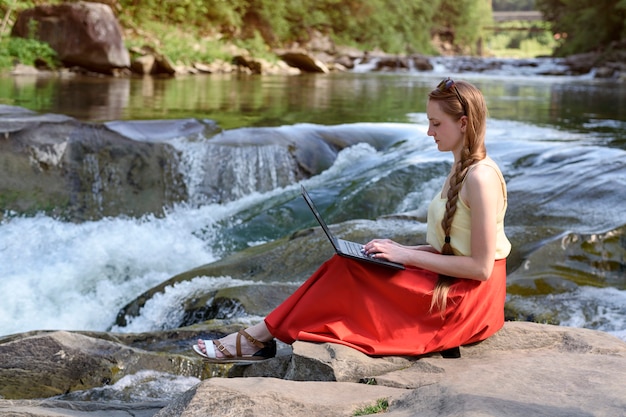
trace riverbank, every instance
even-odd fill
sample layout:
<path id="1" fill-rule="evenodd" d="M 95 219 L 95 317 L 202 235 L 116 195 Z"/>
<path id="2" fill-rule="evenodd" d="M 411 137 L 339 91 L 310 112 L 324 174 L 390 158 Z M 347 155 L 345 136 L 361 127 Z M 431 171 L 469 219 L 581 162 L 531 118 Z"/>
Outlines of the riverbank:
<path id="1" fill-rule="evenodd" d="M 330 35 L 311 29 L 305 39 L 272 49 L 260 38 L 255 42 L 225 41 L 226 36 L 215 34 L 210 37 L 200 37 L 196 29 L 188 33 L 164 24 L 153 26 L 163 33 L 152 33 L 140 27 L 123 28 L 109 6 L 97 3 L 81 3 L 76 5 L 53 6 L 45 10 L 36 8 L 28 11 L 28 16 L 20 14 L 12 32 L 25 38 L 31 23 L 54 16 L 57 20 L 75 23 L 56 27 L 52 25 L 38 32 L 39 39 L 53 48 L 66 67 L 53 73 L 64 75 L 75 73 L 99 76 L 103 74 L 119 77 L 144 76 L 175 76 L 195 74 L 221 74 L 228 73 L 273 74 L 326 73 L 336 71 L 352 71 L 356 68 L 385 72 L 428 71 L 433 70 L 433 59 L 439 56 L 459 56 L 462 50 L 434 35 L 429 49 L 436 51 L 436 56 L 424 53 L 392 54 L 379 50 L 370 50 L 337 44 Z M 599 51 L 571 56 L 560 60 L 563 68 L 539 75 L 565 76 L 591 74 L 594 78 L 626 79 L 626 41 L 614 42 Z M 466 57 L 464 67 L 460 67 L 458 72 L 483 72 L 505 65 L 534 66 L 533 59 L 512 59 L 490 57 L 487 49 L 482 56 Z M 9 72 L 14 75 L 27 75 L 40 74 L 39 69 L 18 64 Z M 64 31 L 62 36 L 80 40 L 69 45 L 58 41 L 58 30 Z M 103 33 L 97 32 L 98 25 L 108 28 Z"/>

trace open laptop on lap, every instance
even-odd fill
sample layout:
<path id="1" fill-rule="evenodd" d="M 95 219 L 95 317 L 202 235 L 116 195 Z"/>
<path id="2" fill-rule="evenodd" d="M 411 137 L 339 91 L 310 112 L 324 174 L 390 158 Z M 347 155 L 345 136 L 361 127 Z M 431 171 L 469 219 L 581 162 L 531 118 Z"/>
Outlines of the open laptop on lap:
<path id="1" fill-rule="evenodd" d="M 397 269 L 405 269 L 405 267 L 401 264 L 380 259 L 373 258 L 363 253 L 363 245 L 358 243 L 337 238 L 332 234 L 316 207 L 305 188 L 301 185 L 302 196 L 313 213 L 314 216 L 320 225 L 330 241 L 337 254 L 346 257 L 358 260 L 376 264 Z"/>

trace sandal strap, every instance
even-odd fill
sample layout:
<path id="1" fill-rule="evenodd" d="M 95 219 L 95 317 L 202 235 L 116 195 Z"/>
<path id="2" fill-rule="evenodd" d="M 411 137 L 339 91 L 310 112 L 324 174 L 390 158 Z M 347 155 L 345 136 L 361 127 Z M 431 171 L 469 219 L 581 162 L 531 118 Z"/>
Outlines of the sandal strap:
<path id="1" fill-rule="evenodd" d="M 213 342 L 215 346 L 224 356 L 228 358 L 232 358 L 234 357 L 226 348 L 222 343 L 217 340 L 213 340 Z M 240 349 L 239 344 L 238 342 L 237 351 L 237 353 L 240 357 Z"/>
<path id="2" fill-rule="evenodd" d="M 242 336 L 251 344 L 261 349 L 265 348 L 265 343 L 262 342 L 256 339 L 250 335 L 244 330 L 240 330 L 238 331 L 237 342 L 237 355 L 241 357 L 241 336 Z"/>

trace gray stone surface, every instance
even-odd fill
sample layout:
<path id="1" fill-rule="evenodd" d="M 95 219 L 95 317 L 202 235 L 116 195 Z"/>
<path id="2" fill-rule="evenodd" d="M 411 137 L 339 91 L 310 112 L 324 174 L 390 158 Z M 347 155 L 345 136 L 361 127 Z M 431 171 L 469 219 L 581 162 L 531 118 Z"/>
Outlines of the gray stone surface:
<path id="1" fill-rule="evenodd" d="M 46 389 L 70 389 L 67 380 L 95 381 L 109 374 L 103 363 L 107 362 L 129 374 L 144 369 L 155 369 L 160 362 L 162 371 L 170 364 L 169 372 L 194 369 L 203 381 L 168 402 L 138 403 L 86 401 L 62 401 L 58 399 L 7 399 L 7 391 L 1 391 L 0 416 L 68 417 L 135 416 L 141 417 L 252 416 L 352 416 L 356 410 L 385 399 L 390 403 L 386 416 L 399 417 L 491 416 L 622 417 L 626 408 L 626 343 L 603 332 L 524 322 L 507 322 L 502 330 L 485 342 L 461 348 L 461 359 L 444 359 L 438 353 L 417 358 L 395 357 L 372 358 L 340 345 L 296 342 L 291 349 L 284 347 L 277 358 L 249 366 L 205 365 L 187 349 L 184 353 L 152 352 L 129 346 L 138 343 L 141 335 L 79 334 L 67 332 L 16 335 L 0 341 L 0 391 L 17 375 L 28 381 L 31 388 L 46 381 Z M 196 337 L 190 333 L 182 336 L 176 332 L 163 333 L 160 339 L 181 340 Z"/>
<path id="2" fill-rule="evenodd" d="M 211 379 L 202 382 L 193 395 L 172 404 L 159 412 L 156 416 L 229 416 L 252 415 L 317 416 L 351 416 L 360 406 L 373 404 L 380 398 L 387 398 L 390 405 L 386 416 L 394 417 L 491 416 L 548 416 L 577 417 L 596 416 L 623 417 L 626 406 L 626 343 L 607 334 L 595 331 L 521 322 L 507 322 L 501 331 L 485 342 L 462 348 L 461 359 L 445 359 L 436 354 L 421 358 L 371 358 L 341 346 L 315 345 L 297 342 L 294 346 L 293 360 L 307 359 L 326 364 L 337 379 L 333 382 L 313 382 L 287 381 L 273 378 Z M 356 379 L 365 380 L 374 385 L 354 384 Z"/>

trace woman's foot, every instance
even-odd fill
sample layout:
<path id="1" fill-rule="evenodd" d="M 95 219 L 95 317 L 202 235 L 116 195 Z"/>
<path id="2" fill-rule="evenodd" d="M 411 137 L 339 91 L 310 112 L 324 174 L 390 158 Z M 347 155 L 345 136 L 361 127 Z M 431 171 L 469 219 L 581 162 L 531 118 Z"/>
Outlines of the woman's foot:
<path id="1" fill-rule="evenodd" d="M 275 356 L 276 352 L 276 344 L 271 334 L 267 328 L 264 322 L 260 323 L 245 330 L 241 330 L 236 333 L 230 334 L 218 340 L 207 340 L 199 339 L 197 345 L 193 345 L 193 350 L 198 354 L 208 360 L 214 362 L 249 362 L 267 359 Z"/>

